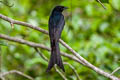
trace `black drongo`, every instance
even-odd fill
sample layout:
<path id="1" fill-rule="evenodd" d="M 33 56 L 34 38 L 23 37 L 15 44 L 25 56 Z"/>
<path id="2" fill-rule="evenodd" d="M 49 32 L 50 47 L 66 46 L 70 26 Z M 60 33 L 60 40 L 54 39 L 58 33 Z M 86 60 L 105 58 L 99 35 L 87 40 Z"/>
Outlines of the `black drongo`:
<path id="1" fill-rule="evenodd" d="M 61 36 L 61 33 L 65 24 L 64 17 L 62 13 L 63 10 L 67 9 L 67 7 L 61 6 L 56 6 L 52 11 L 51 15 L 49 19 L 49 25 L 48 23 L 49 27 L 49 34 L 51 46 L 51 55 L 47 70 L 45 71 L 49 72 L 54 65 L 55 64 L 56 64 L 64 71 L 65 71 L 64 68 L 60 54 L 59 44 L 59 40 Z"/>

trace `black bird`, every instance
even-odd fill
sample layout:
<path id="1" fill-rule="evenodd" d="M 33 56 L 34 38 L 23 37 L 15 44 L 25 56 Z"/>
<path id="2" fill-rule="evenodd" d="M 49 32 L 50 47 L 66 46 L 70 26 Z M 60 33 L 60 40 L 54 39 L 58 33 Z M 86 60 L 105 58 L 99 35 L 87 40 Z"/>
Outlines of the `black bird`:
<path id="1" fill-rule="evenodd" d="M 59 40 L 61 36 L 61 33 L 64 27 L 65 23 L 64 17 L 62 13 L 63 11 L 63 10 L 67 9 L 67 7 L 61 6 L 56 6 L 52 11 L 51 15 L 49 19 L 49 25 L 48 23 L 49 27 L 49 34 L 51 46 L 51 55 L 47 70 L 45 71 L 49 72 L 54 65 L 55 64 L 56 64 L 65 72 L 64 68 L 60 54 L 59 44 Z"/>

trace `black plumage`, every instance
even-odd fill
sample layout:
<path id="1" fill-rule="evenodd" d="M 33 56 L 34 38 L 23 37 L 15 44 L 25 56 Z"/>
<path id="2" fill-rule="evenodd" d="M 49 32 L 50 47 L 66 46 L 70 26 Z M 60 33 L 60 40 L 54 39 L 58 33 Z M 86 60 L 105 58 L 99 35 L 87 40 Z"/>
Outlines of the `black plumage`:
<path id="1" fill-rule="evenodd" d="M 49 19 L 49 34 L 51 46 L 51 55 L 47 70 L 45 71 L 49 72 L 54 65 L 55 64 L 56 64 L 64 71 L 65 71 L 64 68 L 60 54 L 59 44 L 59 40 L 61 36 L 61 33 L 64 27 L 65 23 L 64 17 L 62 13 L 63 10 L 67 9 L 67 7 L 61 6 L 56 6 L 52 11 L 51 15 Z"/>

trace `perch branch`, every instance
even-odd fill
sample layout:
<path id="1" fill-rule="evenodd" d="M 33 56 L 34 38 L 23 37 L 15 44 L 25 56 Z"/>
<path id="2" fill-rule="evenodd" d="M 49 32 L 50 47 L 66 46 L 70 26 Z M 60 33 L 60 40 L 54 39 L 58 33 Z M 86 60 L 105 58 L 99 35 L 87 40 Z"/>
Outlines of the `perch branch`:
<path id="1" fill-rule="evenodd" d="M 35 48 L 35 49 L 39 54 L 45 61 L 49 61 L 48 60 L 40 51 L 38 51 L 37 47 L 40 48 L 50 51 L 51 50 L 47 47 L 41 44 L 37 44 L 32 42 L 21 39 L 13 37 L 10 37 L 6 35 L 0 34 L 0 38 L 5 39 L 11 41 L 17 42 L 31 46 Z M 78 59 L 71 55 L 69 55 L 65 53 L 60 53 L 63 55 L 67 57 L 67 56 L 72 59 L 73 59 L 78 62 L 80 62 Z M 63 79 L 67 80 L 67 78 L 65 78 L 65 76 L 56 68 L 55 67 L 56 72 L 58 72 L 63 78 Z"/>
<path id="2" fill-rule="evenodd" d="M 23 44 L 25 44 L 32 47 L 35 47 L 47 50 L 48 51 L 50 51 L 50 48 L 47 47 L 42 44 L 40 44 L 28 41 L 14 37 L 10 37 L 6 35 L 2 34 L 0 34 L 0 38 L 3 39 L 10 41 L 17 42 Z M 80 63 L 82 62 L 74 56 L 67 53 L 65 53 L 61 52 L 61 56 L 62 55 L 69 58 L 74 60 Z"/>
<path id="3" fill-rule="evenodd" d="M 19 71 L 15 70 L 12 70 L 8 72 L 4 72 L 0 73 L 0 78 L 1 78 L 7 75 L 11 74 L 16 73 L 27 78 L 31 80 L 35 80 L 33 78 Z"/>
<path id="4" fill-rule="evenodd" d="M 96 71 L 98 73 L 108 78 L 112 79 L 112 80 L 120 80 L 120 79 L 114 76 L 111 75 L 111 74 L 103 71 L 104 71 L 98 68 L 87 61 L 87 60 L 84 59 L 83 57 L 80 56 L 77 52 L 73 50 L 69 45 L 67 45 L 63 40 L 60 39 L 59 41 L 60 41 L 61 44 L 65 47 L 72 52 L 71 53 L 73 53 L 76 57 L 78 57 L 76 58 L 77 60 L 79 59 L 79 63 L 83 64 L 84 66 L 91 68 L 92 70 Z M 19 24 L 19 25 L 22 25 L 37 30 L 46 34 L 48 34 L 48 32 L 47 31 L 36 26 L 34 26 L 28 23 L 26 23 L 21 21 L 13 20 L 14 19 L 9 18 L 1 14 L 0 14 L 0 18 L 9 22 L 11 22 L 12 20 L 13 24 Z M 77 58 L 78 58 L 78 59 Z"/>

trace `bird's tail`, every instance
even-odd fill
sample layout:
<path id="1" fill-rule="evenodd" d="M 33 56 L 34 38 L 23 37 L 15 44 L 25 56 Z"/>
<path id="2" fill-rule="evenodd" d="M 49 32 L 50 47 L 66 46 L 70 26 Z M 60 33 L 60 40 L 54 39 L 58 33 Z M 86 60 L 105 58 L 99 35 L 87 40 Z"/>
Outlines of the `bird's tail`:
<path id="1" fill-rule="evenodd" d="M 54 65 L 55 64 L 56 64 L 65 72 L 62 60 L 60 55 L 59 42 L 57 41 L 51 41 L 51 55 L 50 59 L 47 70 L 45 71 L 48 72 L 49 72 Z"/>

